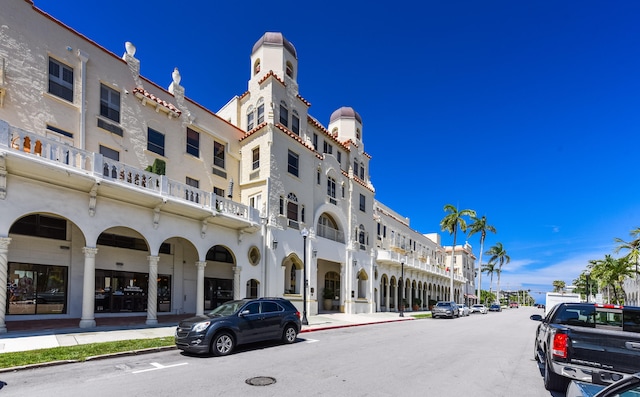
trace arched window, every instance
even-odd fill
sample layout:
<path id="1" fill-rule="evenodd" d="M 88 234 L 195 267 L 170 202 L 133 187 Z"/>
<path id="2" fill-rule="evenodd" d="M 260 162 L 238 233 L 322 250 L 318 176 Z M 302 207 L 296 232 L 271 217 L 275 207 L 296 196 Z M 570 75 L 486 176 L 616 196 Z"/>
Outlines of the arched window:
<path id="1" fill-rule="evenodd" d="M 286 64 L 286 75 L 291 78 L 293 78 L 293 66 L 291 62 L 289 61 L 287 61 Z"/>
<path id="2" fill-rule="evenodd" d="M 257 280 L 253 279 L 252 279 L 247 282 L 246 287 L 246 296 L 247 298 L 251 298 L 253 299 L 258 298 L 258 288 L 259 284 Z"/>
<path id="3" fill-rule="evenodd" d="M 293 109 L 292 114 L 292 118 L 291 129 L 295 134 L 299 135 L 300 129 L 300 119 L 298 113 L 295 109 Z"/>
<path id="4" fill-rule="evenodd" d="M 342 232 L 340 232 L 337 224 L 331 216 L 327 214 L 322 214 L 319 218 L 318 222 L 318 226 L 317 235 L 320 237 L 326 238 L 334 241 L 343 242 L 343 237 Z"/>
<path id="5" fill-rule="evenodd" d="M 296 282 L 297 270 L 295 266 L 295 265 L 292 264 L 290 272 L 290 292 L 292 293 L 296 293 L 297 291 Z"/>
<path id="6" fill-rule="evenodd" d="M 366 234 L 364 226 L 361 224 L 358 229 L 358 241 L 360 245 L 360 249 L 366 249 Z"/>
<path id="7" fill-rule="evenodd" d="M 356 131 L 356 138 L 359 140 L 361 140 L 361 132 L 359 128 L 357 128 Z"/>
<path id="8" fill-rule="evenodd" d="M 334 178 L 332 177 L 328 177 L 327 180 L 327 194 L 330 198 L 330 202 L 335 205 L 337 203 L 336 200 L 336 182 Z"/>
<path id="9" fill-rule="evenodd" d="M 365 179 L 365 172 L 364 163 L 361 162 L 360 165 L 360 179 L 363 180 Z"/>
<path id="10" fill-rule="evenodd" d="M 288 119 L 289 117 L 288 112 L 288 108 L 285 102 L 281 100 L 280 107 L 280 122 L 283 126 L 288 127 Z"/>
<path id="11" fill-rule="evenodd" d="M 358 280 L 357 289 L 357 298 L 360 299 L 366 299 L 367 294 L 367 290 L 368 282 L 367 284 L 368 277 L 367 273 L 363 270 L 360 270 L 357 275 L 357 282 Z"/>
<path id="12" fill-rule="evenodd" d="M 250 131 L 254 126 L 254 118 L 255 114 L 254 113 L 254 108 L 253 106 L 249 106 L 249 107 L 247 110 L 247 131 Z"/>
<path id="13" fill-rule="evenodd" d="M 254 75 L 255 75 L 259 73 L 260 71 L 260 63 L 261 63 L 260 59 L 257 59 L 254 64 L 254 69 L 253 67 Z"/>
<path id="14" fill-rule="evenodd" d="M 288 225 L 290 227 L 299 228 L 298 221 L 298 211 L 299 209 L 298 200 L 295 194 L 289 193 L 286 204 L 287 212 Z"/>
<path id="15" fill-rule="evenodd" d="M 264 120 L 264 98 L 259 98 L 257 102 L 257 116 L 256 114 L 257 120 L 257 124 L 261 124 Z"/>

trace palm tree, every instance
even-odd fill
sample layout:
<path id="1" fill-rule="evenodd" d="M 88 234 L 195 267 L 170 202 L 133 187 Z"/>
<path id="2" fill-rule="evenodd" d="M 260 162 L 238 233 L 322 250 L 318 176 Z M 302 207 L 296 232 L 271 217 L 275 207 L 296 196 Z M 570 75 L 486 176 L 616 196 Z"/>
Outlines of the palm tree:
<path id="1" fill-rule="evenodd" d="M 497 276 L 497 295 L 498 301 L 500 298 L 500 273 L 501 275 L 503 265 L 509 263 L 511 258 L 507 253 L 502 244 L 503 243 L 498 242 L 485 253 L 490 256 L 488 263 L 496 264 L 498 265 Z"/>
<path id="2" fill-rule="evenodd" d="M 564 281 L 560 280 L 554 280 L 552 284 L 554 288 L 553 292 L 562 292 L 566 285 Z"/>
<path id="3" fill-rule="evenodd" d="M 622 291 L 624 295 L 623 282 L 624 278 L 632 275 L 634 272 L 631 267 L 627 257 L 617 258 L 619 259 L 614 258 L 610 255 L 605 255 L 605 258 L 601 260 L 595 260 L 589 261 L 592 267 L 592 271 L 591 276 L 604 286 L 612 287 L 614 295 L 614 301 L 617 303 L 621 303 L 621 299 L 618 298 L 618 291 Z"/>
<path id="4" fill-rule="evenodd" d="M 640 228 L 636 228 L 630 232 L 631 237 L 635 238 L 629 242 L 627 242 L 619 238 L 613 239 L 619 244 L 614 253 L 618 253 L 622 250 L 627 250 L 628 252 L 626 256 L 627 259 L 630 264 L 635 264 L 635 273 L 636 283 L 638 287 L 638 294 L 640 297 L 640 284 L 638 284 L 638 279 L 639 269 L 638 269 L 640 257 Z M 638 305 L 640 303 L 636 300 L 635 304 Z"/>
<path id="5" fill-rule="evenodd" d="M 450 266 L 450 299 L 454 301 L 454 259 L 458 226 L 462 232 L 466 232 L 467 228 L 467 224 L 464 216 L 475 217 L 477 213 L 473 210 L 467 209 L 458 211 L 456 207 L 450 204 L 444 205 L 444 211 L 448 213 L 440 222 L 441 230 L 446 231 L 453 235 L 453 245 Z"/>
<path id="6" fill-rule="evenodd" d="M 470 218 L 473 222 L 469 227 L 468 238 L 477 233 L 480 233 L 480 254 L 479 259 L 480 267 L 482 267 L 482 257 L 484 249 L 484 243 L 486 236 L 487 232 L 489 231 L 495 234 L 496 230 L 494 226 L 487 224 L 486 218 L 487 217 L 483 215 L 480 219 L 474 216 Z M 478 279 L 477 294 L 479 300 L 481 296 L 481 282 L 482 268 L 478 273 Z"/>
<path id="7" fill-rule="evenodd" d="M 489 293 L 491 296 L 492 290 L 493 274 L 498 270 L 493 263 L 488 263 L 486 264 L 481 266 L 481 272 L 488 273 L 486 274 L 490 276 L 490 284 Z"/>

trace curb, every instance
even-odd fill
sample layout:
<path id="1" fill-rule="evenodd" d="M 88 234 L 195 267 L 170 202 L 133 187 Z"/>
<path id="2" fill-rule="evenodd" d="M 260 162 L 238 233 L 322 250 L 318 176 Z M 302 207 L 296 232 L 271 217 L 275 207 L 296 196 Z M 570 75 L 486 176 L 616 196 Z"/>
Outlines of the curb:
<path id="1" fill-rule="evenodd" d="M 394 320 L 380 321 L 364 323 L 355 323 L 351 324 L 331 325 L 324 326 L 312 328 L 304 329 L 301 330 L 300 333 L 304 333 L 318 331 L 334 329 L 354 327 L 358 326 L 371 325 L 389 323 L 406 321 L 411 320 L 417 320 L 414 318 L 407 318 L 403 320 L 398 319 Z"/>

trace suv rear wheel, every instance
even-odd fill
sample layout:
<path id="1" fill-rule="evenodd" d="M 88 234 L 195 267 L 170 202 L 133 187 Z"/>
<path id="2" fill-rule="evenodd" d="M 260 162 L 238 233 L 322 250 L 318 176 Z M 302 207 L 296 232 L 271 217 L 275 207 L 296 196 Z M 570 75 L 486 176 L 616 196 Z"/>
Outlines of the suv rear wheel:
<path id="1" fill-rule="evenodd" d="M 286 326 L 284 330 L 282 339 L 284 343 L 290 344 L 294 342 L 296 340 L 297 336 L 297 332 L 296 327 L 290 324 Z"/>

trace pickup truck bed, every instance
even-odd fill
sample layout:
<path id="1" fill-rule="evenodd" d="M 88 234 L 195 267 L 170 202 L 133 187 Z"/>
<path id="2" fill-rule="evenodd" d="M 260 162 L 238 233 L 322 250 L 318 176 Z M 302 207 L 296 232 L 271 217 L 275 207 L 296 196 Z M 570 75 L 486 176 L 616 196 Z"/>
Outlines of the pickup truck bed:
<path id="1" fill-rule="evenodd" d="M 549 390 L 565 391 L 569 381 L 573 379 L 597 384 L 606 385 L 640 371 L 640 307 L 605 305 L 582 303 L 562 303 L 557 305 L 543 318 L 539 315 L 534 315 L 530 318 L 541 322 L 536 332 L 535 345 L 535 358 L 545 367 L 545 387 Z"/>

